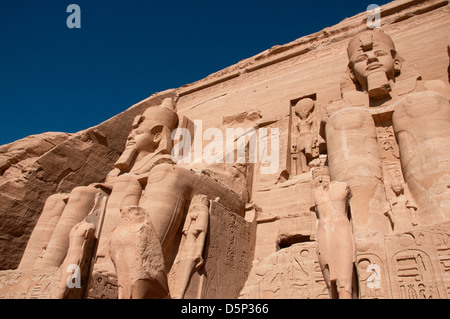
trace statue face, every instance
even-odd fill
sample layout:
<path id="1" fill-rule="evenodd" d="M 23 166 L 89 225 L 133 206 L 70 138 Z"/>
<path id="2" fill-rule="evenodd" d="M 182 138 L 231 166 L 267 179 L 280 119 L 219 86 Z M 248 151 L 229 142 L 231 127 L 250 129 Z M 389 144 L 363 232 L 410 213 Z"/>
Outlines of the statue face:
<path id="1" fill-rule="evenodd" d="M 370 97 L 377 98 L 386 97 L 392 89 L 390 82 L 395 80 L 396 74 L 400 71 L 401 63 L 397 55 L 393 41 L 387 34 L 379 30 L 367 30 L 359 34 L 350 40 L 347 49 L 347 53 L 349 61 L 350 74 L 354 82 L 358 82 L 364 90 L 368 92 Z"/>
<path id="2" fill-rule="evenodd" d="M 366 51 L 358 50 L 352 54 L 350 59 L 351 67 L 353 74 L 356 79 L 363 87 L 367 87 L 367 78 L 371 73 L 383 71 L 387 76 L 388 80 L 393 80 L 395 75 L 395 62 L 393 57 L 391 53 L 387 48 L 379 47 L 374 45 L 372 49 Z"/>
<path id="3" fill-rule="evenodd" d="M 133 148 L 137 151 L 140 152 L 146 151 L 144 152 L 153 152 L 155 149 L 155 145 L 158 141 L 160 134 L 153 134 L 150 130 L 146 130 L 138 127 L 130 132 L 127 141 L 126 148 Z"/>

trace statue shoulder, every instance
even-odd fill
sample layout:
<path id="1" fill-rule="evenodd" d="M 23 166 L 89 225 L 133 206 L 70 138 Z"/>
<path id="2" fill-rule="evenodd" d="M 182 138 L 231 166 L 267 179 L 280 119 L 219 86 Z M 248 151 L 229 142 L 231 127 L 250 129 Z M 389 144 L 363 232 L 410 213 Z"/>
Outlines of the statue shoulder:
<path id="1" fill-rule="evenodd" d="M 425 90 L 430 91 L 436 92 L 444 96 L 449 99 L 450 99 L 450 85 L 447 83 L 441 80 L 426 80 L 428 81 L 424 81 L 424 86 Z"/>

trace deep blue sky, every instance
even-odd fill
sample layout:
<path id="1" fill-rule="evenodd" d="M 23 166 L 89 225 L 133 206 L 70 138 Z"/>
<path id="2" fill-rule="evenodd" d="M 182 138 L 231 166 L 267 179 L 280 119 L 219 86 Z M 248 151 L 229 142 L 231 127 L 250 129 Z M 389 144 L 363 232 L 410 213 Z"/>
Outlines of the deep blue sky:
<path id="1" fill-rule="evenodd" d="M 309 1 L 271 0 L 245 1 L 225 0 L 155 1 L 133 0 L 124 1 L 88 0 L 0 0 L 0 146 L 23 137 L 48 131 L 57 131 L 73 133 L 100 123 L 117 114 L 154 93 L 196 81 L 224 68 L 276 45 L 284 44 L 332 25 L 363 11 L 372 3 L 380 5 L 390 2 L 374 0 L 338 1 L 323 0 Z M 69 14 L 65 11 L 70 3 L 78 4 L 81 9 L 81 29 L 69 29 L 65 23 Z"/>

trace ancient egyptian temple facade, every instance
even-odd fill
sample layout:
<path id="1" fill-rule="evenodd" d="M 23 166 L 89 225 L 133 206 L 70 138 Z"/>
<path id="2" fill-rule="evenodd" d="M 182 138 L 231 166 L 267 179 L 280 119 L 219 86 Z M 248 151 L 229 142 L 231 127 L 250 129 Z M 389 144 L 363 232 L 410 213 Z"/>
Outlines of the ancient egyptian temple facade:
<path id="1" fill-rule="evenodd" d="M 274 47 L 189 85 L 156 93 L 101 124 L 74 134 L 45 132 L 0 147 L 0 298 L 160 298 L 189 299 L 242 298 L 263 299 L 282 298 L 299 299 L 356 298 L 450 299 L 450 89 L 449 82 L 450 4 L 442 0 L 398 0 L 382 6 L 378 16 L 365 11 L 336 25 L 281 46 Z M 381 22 L 369 29 L 368 20 Z"/>

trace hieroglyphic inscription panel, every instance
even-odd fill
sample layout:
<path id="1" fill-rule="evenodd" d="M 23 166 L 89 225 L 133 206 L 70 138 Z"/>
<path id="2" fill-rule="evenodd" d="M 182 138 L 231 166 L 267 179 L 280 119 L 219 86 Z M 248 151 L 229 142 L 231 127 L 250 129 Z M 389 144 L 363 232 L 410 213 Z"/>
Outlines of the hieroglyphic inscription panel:
<path id="1" fill-rule="evenodd" d="M 394 233 L 387 235 L 357 240 L 357 258 L 356 265 L 359 281 L 359 299 L 382 299 L 386 298 L 403 299 L 443 299 L 450 298 L 450 222 L 440 225 L 414 228 L 410 231 L 402 233 Z"/>
<path id="2" fill-rule="evenodd" d="M 44 269 L 40 269 L 31 271 L 23 272 L 15 270 L 4 271 L 0 272 L 0 299 L 49 299 L 54 298 L 59 282 L 61 274 L 60 269 L 56 268 L 48 268 Z"/>
<path id="3" fill-rule="evenodd" d="M 206 243 L 204 276 L 206 280 L 203 280 L 202 291 L 202 298 L 214 299 L 225 298 L 237 298 L 246 281 L 250 271 L 254 254 L 255 241 L 256 235 L 256 220 L 252 223 L 248 222 L 243 218 L 233 213 L 217 202 L 211 202 L 209 235 L 207 237 Z"/>
<path id="4" fill-rule="evenodd" d="M 241 294 L 241 298 L 256 299 L 329 299 L 328 291 L 318 262 L 316 253 L 315 242 L 306 242 L 292 245 L 255 262 L 245 288 Z"/>

